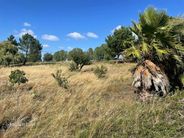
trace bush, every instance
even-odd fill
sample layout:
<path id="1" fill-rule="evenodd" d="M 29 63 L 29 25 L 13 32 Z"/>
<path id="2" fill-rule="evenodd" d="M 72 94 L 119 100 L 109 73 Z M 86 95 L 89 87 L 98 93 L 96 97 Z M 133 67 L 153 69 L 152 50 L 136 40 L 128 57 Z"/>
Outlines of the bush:
<path id="1" fill-rule="evenodd" d="M 107 68 L 105 66 L 101 65 L 100 68 L 98 65 L 94 71 L 94 74 L 99 78 L 101 78 L 105 77 L 105 76 L 107 72 Z"/>
<path id="2" fill-rule="evenodd" d="M 64 88 L 67 89 L 68 87 L 68 82 L 66 77 L 62 74 L 62 70 L 57 70 L 55 74 L 53 72 L 52 75 L 53 77 L 57 82 L 59 86 Z"/>
<path id="3" fill-rule="evenodd" d="M 71 62 L 69 65 L 69 70 L 72 71 L 77 71 L 78 69 L 77 64 L 75 62 Z"/>
<path id="4" fill-rule="evenodd" d="M 16 84 L 21 85 L 19 84 L 24 83 L 28 82 L 28 79 L 24 76 L 26 75 L 25 72 L 17 69 L 18 70 L 11 71 L 11 75 L 10 73 L 9 78 L 10 84 L 11 82 L 14 86 Z"/>

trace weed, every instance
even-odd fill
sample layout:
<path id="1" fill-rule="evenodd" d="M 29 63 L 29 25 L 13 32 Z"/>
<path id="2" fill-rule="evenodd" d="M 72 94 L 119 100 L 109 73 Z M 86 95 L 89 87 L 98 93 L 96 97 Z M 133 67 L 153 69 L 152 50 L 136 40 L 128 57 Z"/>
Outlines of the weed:
<path id="1" fill-rule="evenodd" d="M 106 67 L 102 65 L 99 67 L 98 65 L 95 70 L 94 68 L 94 73 L 98 78 L 102 78 L 105 77 L 105 76 L 107 72 L 107 67 Z"/>
<path id="2" fill-rule="evenodd" d="M 78 69 L 77 64 L 75 62 L 71 62 L 69 65 L 69 70 L 72 71 L 77 71 Z"/>
<path id="3" fill-rule="evenodd" d="M 68 87 L 68 81 L 66 77 L 64 75 L 63 77 L 62 70 L 57 70 L 55 74 L 53 72 L 52 75 L 53 77 L 57 82 L 59 86 L 64 88 L 67 89 Z"/>

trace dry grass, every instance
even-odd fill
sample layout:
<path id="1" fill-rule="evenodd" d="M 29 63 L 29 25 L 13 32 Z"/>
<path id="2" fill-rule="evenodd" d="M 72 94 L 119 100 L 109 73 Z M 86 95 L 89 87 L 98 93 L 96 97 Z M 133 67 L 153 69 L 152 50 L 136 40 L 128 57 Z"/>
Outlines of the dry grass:
<path id="1" fill-rule="evenodd" d="M 147 105 L 139 103 L 135 100 L 135 96 L 131 87 L 131 83 L 132 79 L 129 70 L 135 64 L 116 64 L 98 63 L 94 65 L 85 66 L 81 72 L 72 72 L 68 71 L 68 67 L 66 64 L 56 65 L 41 65 L 25 67 L 19 67 L 19 69 L 25 71 L 29 80 L 28 83 L 15 88 L 8 86 L 7 81 L 11 70 L 17 69 L 18 68 L 0 68 L 0 78 L 1 82 L 0 87 L 0 123 L 7 120 L 12 122 L 11 127 L 6 130 L 3 137 L 14 138 L 22 137 L 35 138 L 39 137 L 42 138 L 47 138 L 54 137 L 58 138 L 87 137 L 119 137 L 122 135 L 128 136 L 130 130 L 135 131 L 134 133 L 137 134 L 139 130 L 138 127 L 140 122 L 136 122 L 141 115 L 149 110 L 150 114 L 156 110 L 151 110 L 152 104 Z M 54 79 L 52 78 L 51 73 L 52 73 L 59 69 L 62 69 L 64 74 L 68 78 L 69 84 L 69 89 L 66 90 L 58 86 Z M 97 65 L 103 64 L 108 68 L 108 72 L 106 78 L 98 79 L 92 71 L 92 69 Z M 22 124 L 21 119 L 24 117 L 29 117 L 32 119 L 21 127 Z M 166 106 L 163 106 L 158 103 L 159 107 L 156 112 L 165 112 Z M 160 121 L 159 115 L 155 114 L 154 118 L 158 116 L 157 121 Z M 137 136 L 132 133 L 132 137 L 136 137 Z"/>

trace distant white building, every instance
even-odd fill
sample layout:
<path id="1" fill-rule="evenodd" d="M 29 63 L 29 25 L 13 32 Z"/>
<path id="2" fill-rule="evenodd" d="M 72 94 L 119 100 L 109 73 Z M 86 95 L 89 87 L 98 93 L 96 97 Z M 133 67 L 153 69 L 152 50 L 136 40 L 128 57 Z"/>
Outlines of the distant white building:
<path id="1" fill-rule="evenodd" d="M 121 54 L 118 56 L 117 54 L 115 57 L 116 60 L 120 60 L 123 61 L 124 60 L 124 56 Z"/>

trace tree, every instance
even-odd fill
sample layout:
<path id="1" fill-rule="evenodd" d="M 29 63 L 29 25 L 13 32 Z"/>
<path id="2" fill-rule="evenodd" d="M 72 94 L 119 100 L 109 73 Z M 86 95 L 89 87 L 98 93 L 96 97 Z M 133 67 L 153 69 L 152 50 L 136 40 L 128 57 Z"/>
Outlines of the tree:
<path id="1" fill-rule="evenodd" d="M 11 35 L 6 39 L 12 43 L 10 44 L 16 45 L 14 46 L 18 46 L 18 42 L 17 41 L 13 35 Z"/>
<path id="2" fill-rule="evenodd" d="M 92 60 L 94 59 L 94 52 L 92 48 L 89 48 L 87 52 L 88 56 L 89 54 L 90 60 Z"/>
<path id="3" fill-rule="evenodd" d="M 147 9 L 146 8 L 145 12 L 140 14 L 139 19 L 139 23 L 137 23 L 133 22 L 133 27 L 131 27 L 131 30 L 136 34 L 138 38 L 136 44 L 130 48 L 129 48 L 123 52 L 127 56 L 132 56 L 138 58 L 140 61 L 140 66 L 144 65 L 144 61 L 146 60 L 150 60 L 158 66 L 165 72 L 168 77 L 170 82 L 171 88 L 176 88 L 176 86 L 183 87 L 182 80 L 184 77 L 184 67 L 182 59 L 184 55 L 184 48 L 182 45 L 181 41 L 178 40 L 178 30 L 184 27 L 184 24 L 176 25 L 175 24 L 171 25 L 169 24 L 170 18 L 166 13 L 167 12 L 163 11 L 157 10 L 151 7 Z"/>
<path id="4" fill-rule="evenodd" d="M 18 55 L 17 62 L 16 63 L 20 64 L 24 63 L 25 59 L 25 55 L 24 54 L 19 52 Z"/>
<path id="5" fill-rule="evenodd" d="M 132 33 L 129 28 L 125 27 L 121 27 L 120 29 L 114 31 L 112 35 L 109 35 L 106 39 L 107 46 L 111 49 L 111 55 L 115 57 L 117 55 L 119 56 L 121 52 L 122 52 L 126 49 L 132 46 L 132 44 L 135 39 Z"/>
<path id="6" fill-rule="evenodd" d="M 106 44 L 102 44 L 100 47 L 96 47 L 94 51 L 94 59 L 99 61 L 102 60 L 108 60 L 112 59 L 111 52 L 110 54 L 110 49 Z"/>
<path id="7" fill-rule="evenodd" d="M 79 48 L 75 48 L 69 52 L 69 58 L 75 62 L 78 69 L 81 70 L 84 65 L 86 65 L 90 64 L 90 59 L 89 55 L 86 54 L 88 53 L 83 52 L 83 50 Z"/>
<path id="8" fill-rule="evenodd" d="M 55 52 L 53 56 L 53 59 L 56 61 L 63 61 L 67 59 L 67 51 L 61 50 L 56 52 Z"/>
<path id="9" fill-rule="evenodd" d="M 41 54 L 42 46 L 38 40 L 37 39 L 33 39 L 33 41 L 29 51 L 28 60 L 30 62 L 34 62 L 41 61 Z"/>
<path id="10" fill-rule="evenodd" d="M 1 43 L 0 44 L 0 64 L 2 64 L 8 66 L 12 63 L 14 64 L 18 59 L 19 55 L 18 52 L 18 48 L 9 41 L 5 41 Z"/>
<path id="11" fill-rule="evenodd" d="M 39 41 L 31 35 L 30 34 L 26 34 L 22 36 L 23 37 L 19 39 L 20 43 L 19 41 L 19 49 L 24 53 L 25 57 L 25 61 L 23 62 L 24 66 L 27 61 L 28 61 L 32 62 L 41 61 L 41 53 L 42 47 Z"/>
<path id="12" fill-rule="evenodd" d="M 94 56 L 95 60 L 100 61 L 100 60 L 104 60 L 104 52 L 105 52 L 103 48 L 101 47 L 96 47 L 94 52 Z"/>
<path id="13" fill-rule="evenodd" d="M 152 62 L 150 60 L 146 60 L 142 62 L 144 63 L 138 64 L 138 65 L 135 69 L 133 76 L 133 82 L 132 84 L 135 89 L 135 93 L 137 93 L 140 99 L 144 101 L 156 94 L 156 95 L 161 96 L 166 96 L 169 92 L 169 82 L 168 78 L 164 72 L 157 66 Z"/>
<path id="14" fill-rule="evenodd" d="M 45 53 L 47 54 L 44 54 L 43 60 L 46 61 L 52 61 L 53 59 L 53 55 L 49 53 Z"/>

